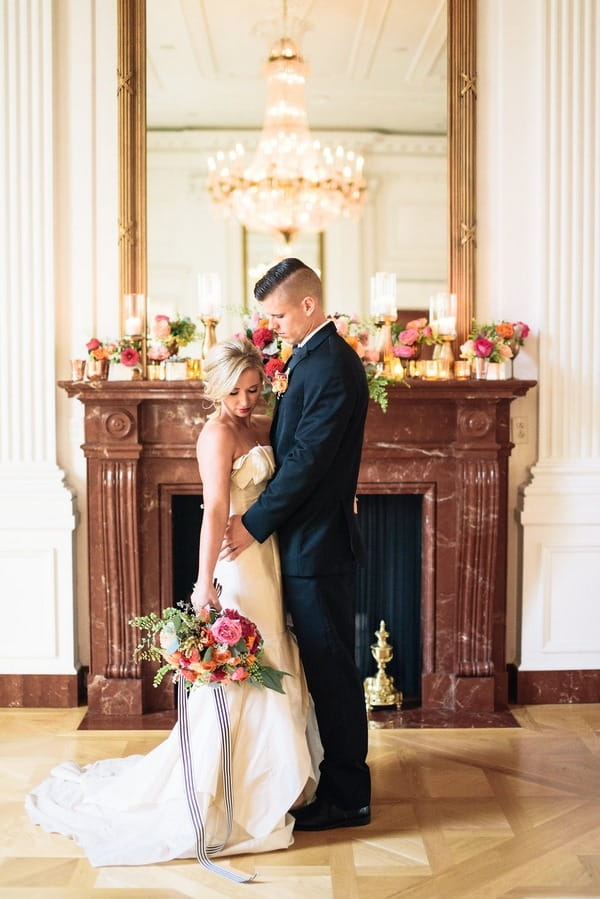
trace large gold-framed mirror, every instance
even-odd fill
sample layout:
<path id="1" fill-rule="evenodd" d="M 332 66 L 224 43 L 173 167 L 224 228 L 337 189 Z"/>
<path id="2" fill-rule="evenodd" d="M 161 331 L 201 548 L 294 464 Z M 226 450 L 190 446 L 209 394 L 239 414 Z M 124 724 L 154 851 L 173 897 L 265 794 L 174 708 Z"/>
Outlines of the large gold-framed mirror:
<path id="1" fill-rule="evenodd" d="M 448 283 L 451 291 L 458 295 L 458 339 L 464 340 L 468 332 L 475 308 L 475 268 L 476 198 L 475 194 L 476 96 L 476 0 L 447 0 L 448 168 Z M 146 165 L 146 0 L 118 0 L 118 66 L 120 294 L 147 293 Z"/>

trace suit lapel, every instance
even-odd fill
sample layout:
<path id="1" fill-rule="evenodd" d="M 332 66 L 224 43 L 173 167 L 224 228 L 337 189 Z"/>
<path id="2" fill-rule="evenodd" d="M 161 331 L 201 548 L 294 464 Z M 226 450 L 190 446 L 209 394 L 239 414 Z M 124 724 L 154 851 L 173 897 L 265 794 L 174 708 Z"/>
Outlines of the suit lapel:
<path id="1" fill-rule="evenodd" d="M 301 347 L 297 347 L 294 351 L 288 362 L 287 372 L 291 372 L 296 365 L 304 359 L 334 333 L 336 332 L 334 322 L 330 322 L 321 328 Z"/>

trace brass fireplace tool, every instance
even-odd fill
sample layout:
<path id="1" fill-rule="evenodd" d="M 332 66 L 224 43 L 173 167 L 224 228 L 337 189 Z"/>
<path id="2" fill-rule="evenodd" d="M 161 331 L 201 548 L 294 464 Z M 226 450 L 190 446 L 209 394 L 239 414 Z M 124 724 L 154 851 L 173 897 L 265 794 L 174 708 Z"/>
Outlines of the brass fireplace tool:
<path id="1" fill-rule="evenodd" d="M 371 645 L 371 653 L 377 664 L 378 669 L 375 677 L 365 678 L 364 683 L 364 688 L 367 710 L 376 707 L 396 706 L 397 711 L 401 709 L 403 696 L 401 691 L 396 690 L 393 679 L 385 673 L 385 667 L 393 657 L 393 648 L 387 641 L 389 634 L 385 628 L 385 622 L 381 619 L 379 630 L 374 632 L 378 642 Z"/>

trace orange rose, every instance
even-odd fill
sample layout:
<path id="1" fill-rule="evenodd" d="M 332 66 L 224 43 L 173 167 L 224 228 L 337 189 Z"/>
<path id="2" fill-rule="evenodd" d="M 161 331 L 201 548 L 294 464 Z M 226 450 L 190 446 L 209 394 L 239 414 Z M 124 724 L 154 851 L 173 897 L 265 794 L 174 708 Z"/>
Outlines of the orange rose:
<path id="1" fill-rule="evenodd" d="M 212 658 L 215 660 L 217 664 L 222 664 L 229 661 L 231 657 L 231 652 L 228 650 L 218 650 L 218 649 L 213 652 Z"/>
<path id="2" fill-rule="evenodd" d="M 513 337 L 514 333 L 514 328 L 512 324 L 507 322 L 501 322 L 496 324 L 496 332 L 498 336 L 504 339 L 509 339 Z"/>
<path id="3" fill-rule="evenodd" d="M 204 671 L 210 671 L 214 670 L 217 666 L 216 662 L 212 661 L 204 661 L 200 663 Z"/>

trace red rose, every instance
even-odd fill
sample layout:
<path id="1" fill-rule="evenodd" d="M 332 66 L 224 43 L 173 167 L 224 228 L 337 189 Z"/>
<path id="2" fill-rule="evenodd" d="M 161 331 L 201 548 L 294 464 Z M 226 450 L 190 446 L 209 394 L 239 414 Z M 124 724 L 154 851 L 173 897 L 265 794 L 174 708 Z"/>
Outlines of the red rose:
<path id="1" fill-rule="evenodd" d="M 101 347 L 101 343 L 98 339 L 94 338 L 93 338 L 86 344 L 86 348 L 91 352 Z"/>
<path id="2" fill-rule="evenodd" d="M 269 379 L 273 379 L 276 375 L 284 370 L 284 364 L 282 360 L 277 358 L 272 358 L 266 363 L 264 367 L 265 373 Z"/>
<path id="3" fill-rule="evenodd" d="M 262 349 L 273 341 L 274 333 L 271 329 L 265 328 L 257 328 L 252 335 L 252 340 L 255 345 L 261 349 Z"/>

